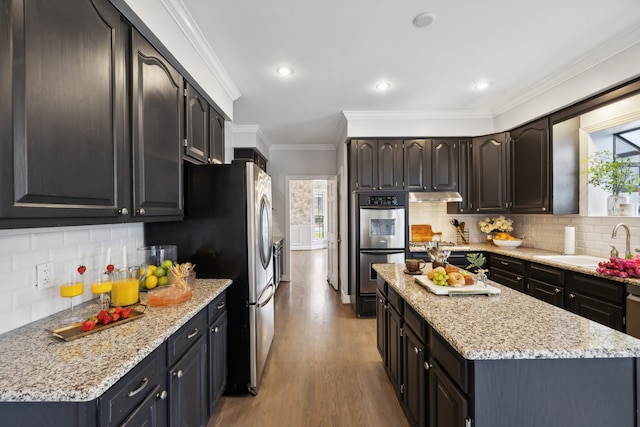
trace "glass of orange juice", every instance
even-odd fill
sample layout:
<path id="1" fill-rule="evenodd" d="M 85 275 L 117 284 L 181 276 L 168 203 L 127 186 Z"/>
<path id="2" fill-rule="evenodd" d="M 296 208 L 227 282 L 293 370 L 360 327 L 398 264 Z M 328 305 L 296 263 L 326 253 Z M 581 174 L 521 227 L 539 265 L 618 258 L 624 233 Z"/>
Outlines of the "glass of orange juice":
<path id="1" fill-rule="evenodd" d="M 134 267 L 127 267 L 113 272 L 113 279 L 110 306 L 127 306 L 135 304 L 139 301 L 139 280 L 140 268 L 136 266 Z"/>
<path id="2" fill-rule="evenodd" d="M 109 307 L 109 301 L 110 299 L 108 294 L 112 289 L 112 279 L 111 274 L 105 271 L 99 270 L 95 270 L 91 272 L 90 281 L 90 286 L 92 293 L 99 294 L 100 298 L 99 306 L 99 310 L 107 310 Z"/>
<path id="3" fill-rule="evenodd" d="M 84 291 L 84 276 L 76 271 L 71 271 L 66 274 L 66 278 L 60 286 L 59 291 L 61 297 L 65 298 L 69 298 L 71 302 L 71 312 L 69 320 L 73 324 L 81 319 L 75 315 L 74 309 L 73 298 L 77 296 L 82 295 Z"/>

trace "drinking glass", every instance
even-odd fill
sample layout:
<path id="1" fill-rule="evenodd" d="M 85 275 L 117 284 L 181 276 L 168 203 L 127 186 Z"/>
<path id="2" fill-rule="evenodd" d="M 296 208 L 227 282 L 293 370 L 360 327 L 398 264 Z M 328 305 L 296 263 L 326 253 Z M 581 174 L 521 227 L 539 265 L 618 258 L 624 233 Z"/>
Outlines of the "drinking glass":
<path id="1" fill-rule="evenodd" d="M 92 293 L 99 294 L 100 298 L 99 306 L 99 310 L 108 310 L 110 302 L 110 298 L 108 294 L 112 289 L 113 284 L 111 274 L 105 271 L 100 270 L 96 270 L 91 272 L 91 283 L 90 285 Z"/>
<path id="2" fill-rule="evenodd" d="M 65 278 L 59 288 L 60 296 L 64 298 L 69 298 L 71 303 L 71 307 L 69 319 L 68 319 L 71 324 L 80 321 L 80 317 L 74 312 L 73 298 L 83 294 L 84 290 L 84 276 L 76 271 L 69 271 L 65 276 Z"/>

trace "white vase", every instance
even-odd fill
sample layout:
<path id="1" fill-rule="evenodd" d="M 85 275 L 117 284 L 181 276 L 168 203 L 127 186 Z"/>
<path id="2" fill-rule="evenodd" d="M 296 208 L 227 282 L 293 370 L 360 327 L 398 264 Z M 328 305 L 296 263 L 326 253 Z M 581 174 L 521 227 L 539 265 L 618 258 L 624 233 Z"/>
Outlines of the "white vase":
<path id="1" fill-rule="evenodd" d="M 607 202 L 607 215 L 612 216 L 620 216 L 620 203 L 629 203 L 629 198 L 630 197 L 618 194 L 608 195 Z"/>

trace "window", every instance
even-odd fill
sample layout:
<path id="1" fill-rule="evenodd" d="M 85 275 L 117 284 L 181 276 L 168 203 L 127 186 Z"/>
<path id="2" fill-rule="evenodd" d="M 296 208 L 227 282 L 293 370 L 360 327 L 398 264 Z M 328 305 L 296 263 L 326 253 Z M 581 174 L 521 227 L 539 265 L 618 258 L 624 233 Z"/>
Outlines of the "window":
<path id="1" fill-rule="evenodd" d="M 322 189 L 314 189 L 313 196 L 313 225 L 314 229 L 313 238 L 315 240 L 325 240 L 325 227 L 326 205 L 326 190 Z"/>

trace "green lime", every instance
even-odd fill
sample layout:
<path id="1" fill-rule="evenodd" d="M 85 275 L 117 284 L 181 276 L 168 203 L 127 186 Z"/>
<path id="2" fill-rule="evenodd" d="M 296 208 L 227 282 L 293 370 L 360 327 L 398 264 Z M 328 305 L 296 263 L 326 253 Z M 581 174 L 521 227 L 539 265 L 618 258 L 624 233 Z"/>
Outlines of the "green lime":
<path id="1" fill-rule="evenodd" d="M 163 286 L 168 285 L 168 278 L 167 276 L 163 276 L 158 278 L 158 286 Z"/>
<path id="2" fill-rule="evenodd" d="M 161 267 L 165 269 L 165 270 L 172 266 L 173 265 L 173 261 L 168 259 L 163 261 Z"/>
<path id="3" fill-rule="evenodd" d="M 161 267 L 157 267 L 153 272 L 153 274 L 157 277 L 162 277 L 166 275 L 166 271 L 165 269 Z"/>

